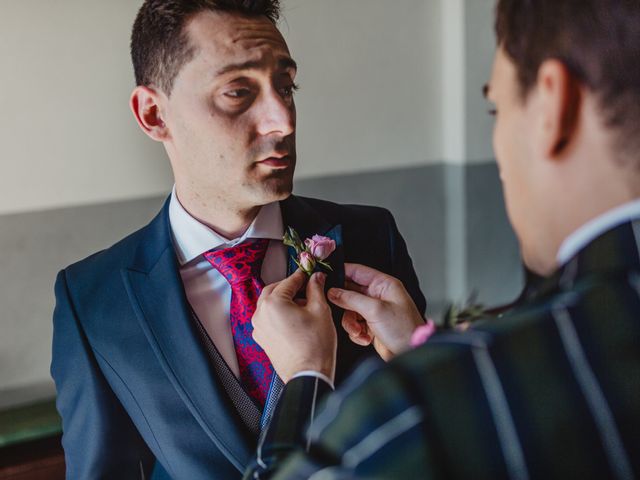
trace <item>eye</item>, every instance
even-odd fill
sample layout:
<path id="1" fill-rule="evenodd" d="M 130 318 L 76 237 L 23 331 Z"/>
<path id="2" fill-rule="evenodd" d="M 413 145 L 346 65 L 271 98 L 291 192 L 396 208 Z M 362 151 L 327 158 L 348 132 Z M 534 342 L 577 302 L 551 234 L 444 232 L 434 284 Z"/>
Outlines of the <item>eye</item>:
<path id="1" fill-rule="evenodd" d="M 286 98 L 291 97 L 292 97 L 297 90 L 299 90 L 299 85 L 292 83 L 292 84 L 282 87 L 280 90 L 281 95 Z"/>
<path id="2" fill-rule="evenodd" d="M 251 95 L 251 90 L 247 88 L 240 88 L 236 89 L 230 90 L 224 93 L 225 96 L 235 99 L 242 99 L 247 97 Z"/>
<path id="3" fill-rule="evenodd" d="M 495 109 L 492 109 L 488 110 L 488 114 L 495 117 L 497 114 L 497 109 L 493 108 Z"/>

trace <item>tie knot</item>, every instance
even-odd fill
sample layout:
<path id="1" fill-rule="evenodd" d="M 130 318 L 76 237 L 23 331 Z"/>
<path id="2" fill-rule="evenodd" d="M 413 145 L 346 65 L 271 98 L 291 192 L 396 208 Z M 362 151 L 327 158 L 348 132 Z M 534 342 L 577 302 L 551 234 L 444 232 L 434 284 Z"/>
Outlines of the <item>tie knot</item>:
<path id="1" fill-rule="evenodd" d="M 252 278 L 259 278 L 263 261 L 265 256 L 269 241 L 268 239 L 259 239 L 257 240 L 248 240 L 232 247 L 220 250 L 207 252 L 203 255 L 210 263 L 215 268 L 225 277 L 230 284 L 234 284 Z"/>

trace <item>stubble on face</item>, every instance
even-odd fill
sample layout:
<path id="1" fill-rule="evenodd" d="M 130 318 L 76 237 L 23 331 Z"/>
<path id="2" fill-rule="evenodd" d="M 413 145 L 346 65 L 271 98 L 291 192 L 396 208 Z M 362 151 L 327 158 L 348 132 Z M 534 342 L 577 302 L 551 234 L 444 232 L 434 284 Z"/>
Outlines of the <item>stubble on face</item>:
<path id="1" fill-rule="evenodd" d="M 187 32 L 196 52 L 193 59 L 184 66 L 176 78 L 169 101 L 167 122 L 172 133 L 171 143 L 168 148 L 181 201 L 188 197 L 198 199 L 198 207 L 214 216 L 216 209 L 239 210 L 250 209 L 288 197 L 292 191 L 296 157 L 295 134 L 295 106 L 291 91 L 296 71 L 283 36 L 268 19 L 261 17 L 247 17 L 225 13 L 203 12 L 194 17 L 187 26 Z"/>

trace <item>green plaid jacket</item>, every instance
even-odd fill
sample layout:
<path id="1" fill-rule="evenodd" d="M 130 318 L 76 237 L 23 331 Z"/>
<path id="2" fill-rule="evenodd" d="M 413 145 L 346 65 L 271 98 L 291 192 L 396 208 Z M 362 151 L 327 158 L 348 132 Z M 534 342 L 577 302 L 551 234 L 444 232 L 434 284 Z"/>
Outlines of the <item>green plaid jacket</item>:
<path id="1" fill-rule="evenodd" d="M 288 383 L 269 427 L 260 441 L 256 458 L 244 478 L 306 479 L 363 478 L 397 479 L 504 478 L 626 479 L 640 477 L 640 221 L 619 226 L 591 243 L 553 277 L 539 284 L 516 308 L 501 317 L 483 323 L 466 332 L 436 335 L 425 344 L 385 365 L 371 361 L 362 365 L 342 388 L 327 397 L 323 410 L 316 403 L 330 388 L 313 377 L 298 378 Z"/>

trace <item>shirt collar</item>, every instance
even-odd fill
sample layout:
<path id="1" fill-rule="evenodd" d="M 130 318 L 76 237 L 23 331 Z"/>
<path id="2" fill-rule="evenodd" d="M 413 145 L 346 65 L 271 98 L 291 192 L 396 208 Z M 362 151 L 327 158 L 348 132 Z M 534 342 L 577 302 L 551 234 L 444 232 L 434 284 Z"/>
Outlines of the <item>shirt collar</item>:
<path id="1" fill-rule="evenodd" d="M 635 200 L 616 207 L 589 221 L 575 231 L 564 240 L 559 249 L 557 255 L 557 262 L 560 267 L 568 262 L 591 242 L 604 233 L 620 225 L 640 218 L 640 199 Z"/>
<path id="2" fill-rule="evenodd" d="M 277 240 L 282 240 L 284 232 L 283 222 L 280 205 L 277 201 L 263 206 L 247 230 L 241 237 L 233 239 L 227 239 L 196 219 L 187 212 L 178 199 L 174 185 L 171 195 L 169 207 L 169 218 L 177 256 L 181 266 L 190 262 L 207 251 L 218 248 L 226 248 L 231 247 L 250 238 L 263 238 Z"/>

